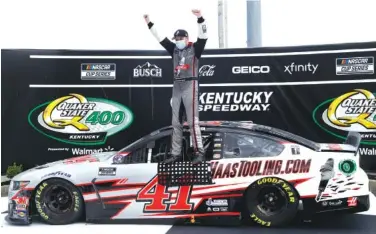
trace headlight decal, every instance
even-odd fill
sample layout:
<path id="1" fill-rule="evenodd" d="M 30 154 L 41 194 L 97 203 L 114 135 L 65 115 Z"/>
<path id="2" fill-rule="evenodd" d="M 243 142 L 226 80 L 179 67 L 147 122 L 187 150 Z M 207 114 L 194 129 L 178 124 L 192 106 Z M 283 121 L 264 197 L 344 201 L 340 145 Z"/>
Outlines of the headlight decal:
<path id="1" fill-rule="evenodd" d="M 20 190 L 26 187 L 30 182 L 31 181 L 13 181 L 11 182 L 12 184 L 12 190 Z"/>

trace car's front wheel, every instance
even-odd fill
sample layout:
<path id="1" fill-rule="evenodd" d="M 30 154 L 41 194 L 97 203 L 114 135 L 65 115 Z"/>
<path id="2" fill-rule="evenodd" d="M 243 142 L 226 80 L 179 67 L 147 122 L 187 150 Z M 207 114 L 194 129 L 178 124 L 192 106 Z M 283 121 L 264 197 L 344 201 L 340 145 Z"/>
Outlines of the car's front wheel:
<path id="1" fill-rule="evenodd" d="M 295 217 L 298 211 L 299 197 L 295 189 L 287 182 L 281 179 L 273 177 L 266 177 L 258 180 L 251 185 L 247 190 L 245 194 L 245 199 L 246 205 L 250 219 L 256 223 L 266 227 L 279 226 L 285 225 L 291 222 Z"/>
<path id="2" fill-rule="evenodd" d="M 55 179 L 50 179 L 43 182 L 37 186 L 34 198 L 35 205 L 36 209 L 42 220 L 50 224 L 57 225 L 69 224 L 78 221 L 82 217 L 84 210 L 84 204 L 83 199 L 80 192 L 74 185 L 67 181 L 61 179 L 57 179 L 53 178 Z"/>

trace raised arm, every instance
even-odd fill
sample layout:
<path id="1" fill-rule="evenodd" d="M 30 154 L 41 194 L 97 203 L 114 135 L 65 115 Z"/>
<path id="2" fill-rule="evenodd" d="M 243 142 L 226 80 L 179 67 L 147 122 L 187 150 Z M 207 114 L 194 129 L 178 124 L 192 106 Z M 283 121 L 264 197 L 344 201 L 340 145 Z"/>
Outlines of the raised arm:
<path id="1" fill-rule="evenodd" d="M 167 37 L 161 38 L 158 33 L 156 28 L 153 22 L 150 21 L 149 15 L 144 15 L 144 18 L 147 24 L 150 31 L 153 35 L 158 41 L 168 52 L 172 57 L 175 46 L 175 43 L 171 42 Z"/>
<path id="2" fill-rule="evenodd" d="M 194 44 L 195 54 L 197 58 L 200 58 L 203 52 L 208 38 L 207 31 L 207 27 L 205 19 L 202 17 L 201 12 L 200 10 L 192 10 L 192 13 L 197 16 L 198 30 L 198 36 L 197 40 Z"/>

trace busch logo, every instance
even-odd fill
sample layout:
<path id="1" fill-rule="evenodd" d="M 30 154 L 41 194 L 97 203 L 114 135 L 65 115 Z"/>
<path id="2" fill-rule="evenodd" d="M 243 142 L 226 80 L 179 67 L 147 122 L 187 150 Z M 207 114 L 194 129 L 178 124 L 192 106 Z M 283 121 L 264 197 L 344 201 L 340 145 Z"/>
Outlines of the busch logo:
<path id="1" fill-rule="evenodd" d="M 143 77 L 162 77 L 162 69 L 155 65 L 148 62 L 147 62 L 143 65 L 139 65 L 134 69 L 133 76 L 134 78 Z"/>
<path id="2" fill-rule="evenodd" d="M 199 76 L 213 76 L 215 71 L 214 68 L 217 66 L 215 65 L 204 65 L 200 67 L 199 72 Z"/>

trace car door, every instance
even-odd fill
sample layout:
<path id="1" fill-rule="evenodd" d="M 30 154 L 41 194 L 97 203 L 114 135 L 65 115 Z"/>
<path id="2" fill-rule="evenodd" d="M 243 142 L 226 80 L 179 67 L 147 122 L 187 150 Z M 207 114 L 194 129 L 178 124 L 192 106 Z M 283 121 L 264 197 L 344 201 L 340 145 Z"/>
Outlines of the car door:
<path id="1" fill-rule="evenodd" d="M 156 135 L 148 137 L 143 141 L 118 153 L 114 158 L 114 165 L 117 170 L 117 176 L 121 179 L 121 183 L 128 187 L 121 195 L 134 195 L 134 201 L 128 205 L 129 207 L 119 212 L 114 219 L 139 218 L 147 218 L 149 213 L 157 213 L 164 212 L 168 210 L 172 211 L 175 207 L 165 203 L 172 203 L 175 201 L 170 201 L 171 195 L 170 191 L 176 190 L 178 188 L 168 188 L 159 184 L 157 175 L 158 171 L 158 163 L 163 161 L 170 156 L 171 148 L 171 144 L 172 130 L 166 130 Z M 188 160 L 187 155 L 189 148 L 189 132 L 184 132 L 182 144 L 182 153 L 184 160 Z M 181 208 L 176 206 L 175 209 Z"/>
<path id="2" fill-rule="evenodd" d="M 162 150 L 167 153 L 169 150 L 168 142 L 171 137 L 171 131 L 164 131 L 155 135 L 146 137 L 116 153 L 113 157 L 109 167 L 113 167 L 116 168 L 116 175 L 107 175 L 100 176 L 101 180 L 110 180 L 116 179 L 117 182 L 113 184 L 111 191 L 104 193 L 103 198 L 106 198 L 108 203 L 118 203 L 124 202 L 127 206 L 127 207 L 118 211 L 112 218 L 115 219 L 144 218 L 144 207 L 147 201 L 140 201 L 143 199 L 138 199 L 141 190 L 150 185 L 157 174 L 157 160 L 164 160 L 161 156 Z"/>

